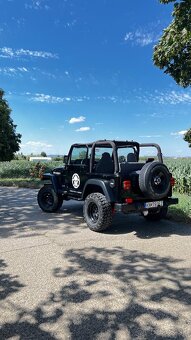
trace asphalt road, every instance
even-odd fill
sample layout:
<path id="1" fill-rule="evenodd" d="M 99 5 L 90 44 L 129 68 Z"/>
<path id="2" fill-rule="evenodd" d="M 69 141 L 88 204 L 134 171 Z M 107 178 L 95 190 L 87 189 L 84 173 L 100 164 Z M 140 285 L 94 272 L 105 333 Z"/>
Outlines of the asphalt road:
<path id="1" fill-rule="evenodd" d="M 99 234 L 89 230 L 83 222 L 82 213 L 82 204 L 70 201 L 63 204 L 62 210 L 58 213 L 50 214 L 43 213 L 38 207 L 36 201 L 37 190 L 9 188 L 0 188 L 0 340 L 9 339 L 13 340 L 22 339 L 75 339 L 79 340 L 92 339 L 115 339 L 119 340 L 132 339 L 169 339 L 191 339 L 191 225 L 177 224 L 170 220 L 154 223 L 145 221 L 142 217 L 134 215 L 116 215 L 111 228 L 107 232 Z"/>

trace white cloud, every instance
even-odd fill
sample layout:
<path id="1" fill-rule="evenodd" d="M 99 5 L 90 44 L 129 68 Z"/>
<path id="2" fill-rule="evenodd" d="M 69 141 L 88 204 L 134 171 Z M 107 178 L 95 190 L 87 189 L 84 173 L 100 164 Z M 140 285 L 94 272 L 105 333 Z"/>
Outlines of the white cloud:
<path id="1" fill-rule="evenodd" d="M 163 27 L 167 24 L 163 21 L 165 20 L 158 20 L 148 23 L 146 26 L 137 28 L 136 30 L 130 31 L 125 34 L 124 39 L 125 43 L 129 42 L 133 45 L 137 45 L 143 47 L 157 42 L 160 37 L 162 33 Z"/>
<path id="2" fill-rule="evenodd" d="M 182 136 L 186 134 L 187 130 L 183 130 L 176 132 L 172 132 L 171 135 L 174 136 Z"/>
<path id="3" fill-rule="evenodd" d="M 25 67 L 18 67 L 18 70 L 22 72 L 29 72 L 27 68 Z"/>
<path id="4" fill-rule="evenodd" d="M 149 115 L 149 116 L 153 118 L 162 118 L 166 115 L 164 113 L 160 113 L 154 112 Z"/>
<path id="5" fill-rule="evenodd" d="M 99 101 L 106 101 L 114 103 L 120 102 L 124 102 L 124 99 L 120 97 L 116 96 L 97 96 L 95 99 Z"/>
<path id="6" fill-rule="evenodd" d="M 69 28 L 75 26 L 77 22 L 77 20 L 75 19 L 71 20 L 73 21 L 68 22 L 65 24 L 65 28 Z"/>
<path id="7" fill-rule="evenodd" d="M 152 102 L 158 104 L 166 105 L 167 104 L 173 105 L 182 104 L 191 104 L 191 91 L 189 90 L 184 90 L 174 91 L 176 90 L 169 91 L 167 90 L 163 92 L 161 91 L 156 90 L 152 93 L 150 92 L 146 92 L 137 90 L 138 95 L 136 93 L 135 99 L 145 103 L 149 103 Z"/>
<path id="8" fill-rule="evenodd" d="M 146 46 L 153 43 L 157 42 L 160 36 L 160 35 L 154 32 L 149 32 L 142 30 L 139 29 L 134 32 L 127 32 L 124 38 L 124 41 L 127 42 L 129 41 L 136 45 L 138 45 L 142 47 Z"/>
<path id="9" fill-rule="evenodd" d="M 77 132 L 83 132 L 91 130 L 91 128 L 89 127 L 81 127 L 81 128 L 74 130 Z"/>
<path id="10" fill-rule="evenodd" d="M 90 98 L 86 96 L 80 97 L 73 96 L 71 97 L 63 97 L 48 95 L 49 94 L 37 93 L 33 94 L 31 93 L 27 92 L 24 94 L 31 97 L 29 98 L 31 101 L 44 103 L 54 103 L 52 104 L 58 103 L 71 102 L 71 101 L 75 102 L 84 101 L 89 101 L 90 99 Z"/>
<path id="11" fill-rule="evenodd" d="M 38 154 L 43 151 L 44 151 L 48 153 L 51 151 L 52 152 L 53 145 L 48 143 L 49 142 L 43 141 L 28 141 L 25 143 L 21 144 L 21 152 L 25 152 L 23 153 L 28 154 L 33 153 Z"/>
<path id="12" fill-rule="evenodd" d="M 25 8 L 28 9 L 32 9 L 36 10 L 43 9 L 47 10 L 50 9 L 50 6 L 48 5 L 49 1 L 45 0 L 28 0 L 25 4 Z"/>
<path id="13" fill-rule="evenodd" d="M 2 67 L 4 68 L 0 68 L 0 73 L 8 76 L 12 76 L 21 75 L 25 73 L 28 73 L 29 71 L 30 70 L 25 67 Z"/>
<path id="14" fill-rule="evenodd" d="M 30 98 L 31 101 L 45 103 L 43 102 L 48 103 L 63 103 L 64 101 L 68 101 L 69 98 L 62 97 L 58 97 L 44 94 L 37 93 L 33 95 Z M 26 94 L 28 95 L 27 92 Z M 31 95 L 30 93 L 29 95 Z"/>
<path id="15" fill-rule="evenodd" d="M 45 71 L 38 68 L 33 68 L 33 71 L 35 71 L 35 73 L 39 75 L 40 73 L 43 77 L 44 76 L 51 79 L 57 79 L 57 76 L 54 74 L 50 72 Z"/>
<path id="16" fill-rule="evenodd" d="M 31 95 L 30 100 L 35 102 L 48 103 L 59 103 L 68 102 L 72 100 L 72 98 L 68 97 L 60 97 L 49 95 L 37 93 L 33 95 L 30 93 L 26 93 L 26 95 Z"/>
<path id="17" fill-rule="evenodd" d="M 143 135 L 138 137 L 142 138 L 159 138 L 163 136 L 161 135 Z"/>
<path id="18" fill-rule="evenodd" d="M 189 92 L 185 92 L 187 93 L 180 91 L 171 91 L 169 92 L 162 92 L 157 94 L 157 91 L 156 94 L 155 101 L 157 101 L 161 104 L 165 104 L 167 103 L 175 105 L 176 104 L 184 103 L 191 104 L 191 93 Z"/>
<path id="19" fill-rule="evenodd" d="M 28 146 L 37 147 L 42 147 L 51 148 L 54 146 L 52 145 L 44 142 L 36 141 L 29 141 L 25 144 Z"/>
<path id="20" fill-rule="evenodd" d="M 58 59 L 58 55 L 50 52 L 42 51 L 35 51 L 22 49 L 18 49 L 18 50 L 7 47 L 2 47 L 1 49 L 0 47 L 0 52 L 2 53 L 0 56 L 2 58 L 17 58 L 25 56 L 29 57 L 42 58 L 48 59 L 49 58 Z"/>
<path id="21" fill-rule="evenodd" d="M 34 67 L 30 68 L 28 68 L 24 66 L 20 67 L 0 67 L 0 73 L 9 76 L 14 76 L 12 75 L 19 76 L 20 76 L 24 74 L 25 73 L 30 73 L 30 79 L 35 79 L 41 75 L 46 78 L 55 79 L 57 79 L 57 76 L 52 73 L 44 71 L 39 68 Z"/>
<path id="22" fill-rule="evenodd" d="M 84 122 L 86 119 L 86 117 L 82 116 L 78 117 L 74 117 L 69 120 L 69 123 L 72 124 Z"/>

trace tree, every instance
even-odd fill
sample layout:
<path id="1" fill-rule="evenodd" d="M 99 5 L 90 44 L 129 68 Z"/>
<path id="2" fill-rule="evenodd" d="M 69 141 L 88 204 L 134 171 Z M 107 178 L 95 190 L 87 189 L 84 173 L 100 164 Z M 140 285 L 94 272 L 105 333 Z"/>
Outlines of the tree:
<path id="1" fill-rule="evenodd" d="M 2 98 L 4 97 L 4 91 L 0 88 L 0 161 L 9 161 L 13 159 L 14 157 L 14 153 L 18 151 L 19 151 L 19 145 L 21 142 L 21 134 L 17 133 L 16 134 L 16 129 L 17 125 L 14 125 L 13 121 L 10 115 L 11 115 L 11 110 L 6 100 Z"/>
<path id="2" fill-rule="evenodd" d="M 191 128 L 185 133 L 184 138 L 184 139 L 187 143 L 188 142 L 190 148 L 191 146 Z"/>
<path id="3" fill-rule="evenodd" d="M 173 18 L 172 23 L 164 30 L 163 34 L 158 43 L 154 48 L 153 58 L 154 64 L 160 68 L 160 69 L 164 69 L 164 73 L 171 75 L 178 84 L 184 87 L 187 87 L 191 85 L 191 0 L 160 0 L 161 3 L 166 4 L 171 2 L 175 2 L 174 9 L 172 14 Z"/>
<path id="4" fill-rule="evenodd" d="M 41 154 L 42 157 L 47 157 L 47 156 L 46 152 L 42 151 Z"/>

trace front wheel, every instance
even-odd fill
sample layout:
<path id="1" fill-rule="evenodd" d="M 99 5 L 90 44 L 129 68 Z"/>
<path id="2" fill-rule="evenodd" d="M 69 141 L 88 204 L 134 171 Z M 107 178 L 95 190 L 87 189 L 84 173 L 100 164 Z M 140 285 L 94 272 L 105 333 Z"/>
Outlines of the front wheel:
<path id="1" fill-rule="evenodd" d="M 105 196 L 103 194 L 99 193 L 93 193 L 89 195 L 88 195 L 86 199 L 85 199 L 83 211 L 85 221 L 87 224 L 90 230 L 97 232 L 100 232 L 105 230 L 111 225 L 112 221 L 112 208 L 111 204 L 107 201 Z"/>
<path id="2" fill-rule="evenodd" d="M 160 209 L 160 210 L 156 212 L 148 212 L 148 214 L 146 215 L 142 214 L 146 220 L 151 221 L 158 221 L 158 220 L 166 218 L 168 211 L 168 207 L 163 208 L 165 207 L 161 208 Z"/>
<path id="3" fill-rule="evenodd" d="M 63 199 L 61 195 L 56 194 L 56 193 L 51 185 L 45 185 L 39 190 L 38 194 L 37 199 L 39 206 L 43 211 L 48 212 L 50 213 L 55 212 L 61 208 L 63 201 Z"/>

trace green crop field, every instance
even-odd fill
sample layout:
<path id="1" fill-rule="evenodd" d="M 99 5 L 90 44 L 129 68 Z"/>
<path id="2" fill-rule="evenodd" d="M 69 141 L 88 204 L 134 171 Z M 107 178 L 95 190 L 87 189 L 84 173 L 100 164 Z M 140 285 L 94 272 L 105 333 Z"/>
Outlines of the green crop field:
<path id="1" fill-rule="evenodd" d="M 175 191 L 189 195 L 191 195 L 191 158 L 174 159 L 172 158 L 164 158 L 164 162 L 172 173 L 176 180 Z M 34 169 L 35 163 L 29 161 L 23 160 L 18 161 L 4 162 L 0 162 L 0 183 L 4 179 L 28 179 L 32 178 L 31 174 L 32 174 Z M 63 161 L 53 161 L 46 163 L 42 163 L 43 169 L 45 171 L 49 171 L 55 167 L 63 166 Z M 39 176 L 34 176 L 37 177 Z"/>
<path id="2" fill-rule="evenodd" d="M 32 177 L 31 174 L 32 173 L 36 163 L 25 160 L 14 160 L 10 162 L 0 162 L 0 179 L 6 179 L 15 178 L 24 179 Z M 53 162 L 41 163 L 41 165 L 45 167 L 45 171 L 47 172 L 54 168 L 54 167 L 58 167 L 63 165 L 63 161 L 51 161 Z"/>
<path id="3" fill-rule="evenodd" d="M 186 194 L 191 195 L 191 158 L 184 158 L 180 159 L 165 159 L 164 162 L 166 164 L 173 176 L 176 180 L 176 184 L 174 188 L 177 192 Z"/>

